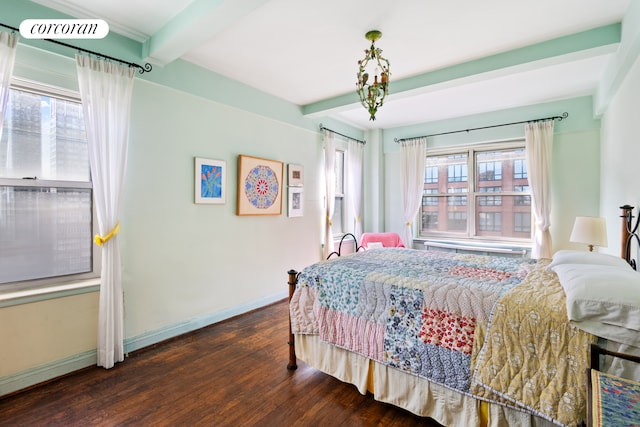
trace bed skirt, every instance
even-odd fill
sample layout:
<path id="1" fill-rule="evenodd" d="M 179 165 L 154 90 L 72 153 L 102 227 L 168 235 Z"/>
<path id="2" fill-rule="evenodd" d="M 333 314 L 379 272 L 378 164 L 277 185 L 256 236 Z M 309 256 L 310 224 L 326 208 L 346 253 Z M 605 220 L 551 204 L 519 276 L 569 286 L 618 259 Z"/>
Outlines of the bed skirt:
<path id="1" fill-rule="evenodd" d="M 541 418 L 498 404 L 481 401 L 427 380 L 378 363 L 363 356 L 323 342 L 316 335 L 303 335 L 297 334 L 295 338 L 296 355 L 307 364 L 340 380 L 354 385 L 361 394 L 371 393 L 376 400 L 402 408 L 419 416 L 428 417 L 447 427 L 461 427 L 482 426 L 495 427 L 509 425 L 540 427 L 548 427 L 556 425 Z"/>

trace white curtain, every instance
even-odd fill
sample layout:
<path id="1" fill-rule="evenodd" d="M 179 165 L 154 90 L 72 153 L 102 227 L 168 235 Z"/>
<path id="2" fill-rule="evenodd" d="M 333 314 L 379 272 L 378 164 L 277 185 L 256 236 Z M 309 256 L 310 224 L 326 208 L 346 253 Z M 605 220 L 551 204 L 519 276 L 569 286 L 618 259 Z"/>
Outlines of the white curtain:
<path id="1" fill-rule="evenodd" d="M 403 219 L 404 223 L 401 235 L 405 247 L 409 248 L 413 248 L 413 222 L 418 213 L 421 206 L 422 197 L 424 189 L 424 179 L 426 159 L 426 138 L 415 139 L 401 142 L 401 171 L 402 177 L 401 186 L 401 198 L 403 210 Z"/>
<path id="2" fill-rule="evenodd" d="M 324 150 L 325 160 L 324 164 L 325 174 L 325 195 L 326 199 L 325 208 L 325 219 L 324 258 L 326 259 L 334 250 L 333 244 L 332 223 L 331 218 L 333 217 L 335 201 L 335 144 L 333 135 L 330 131 L 324 130 Z"/>
<path id="3" fill-rule="evenodd" d="M 349 140 L 348 145 L 348 194 L 351 201 L 351 205 L 355 218 L 355 224 L 353 233 L 358 241 L 363 231 L 362 226 L 362 181 L 364 149 L 364 144 L 353 140 Z"/>
<path id="4" fill-rule="evenodd" d="M 551 166 L 553 139 L 554 123 L 553 119 L 539 122 L 532 122 L 525 124 L 525 136 L 527 171 L 532 197 L 532 212 L 534 219 L 534 243 L 531 256 L 535 259 L 552 257 L 552 244 L 550 230 L 550 208 L 551 196 L 550 192 L 551 182 Z"/>
<path id="5" fill-rule="evenodd" d="M 82 55 L 76 55 L 77 70 L 88 141 L 90 164 L 99 233 L 95 238 L 96 244 L 102 245 L 102 266 L 99 307 L 97 357 L 97 364 L 106 368 L 112 368 L 116 362 L 124 361 L 123 322 L 124 322 L 120 244 L 118 235 L 121 198 L 124 182 L 129 134 L 130 109 L 135 69 Z"/>
<path id="6" fill-rule="evenodd" d="M 15 61 L 15 57 L 17 44 L 17 37 L 16 35 L 0 31 L 0 113 L 0 136 L 2 132 L 4 118 L 8 101 L 10 81 Z"/>

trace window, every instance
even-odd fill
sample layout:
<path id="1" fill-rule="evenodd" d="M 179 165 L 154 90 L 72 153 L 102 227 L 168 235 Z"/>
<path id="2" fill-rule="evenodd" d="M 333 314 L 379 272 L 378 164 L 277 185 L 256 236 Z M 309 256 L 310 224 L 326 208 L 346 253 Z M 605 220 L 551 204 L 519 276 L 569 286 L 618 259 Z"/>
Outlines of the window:
<path id="1" fill-rule="evenodd" d="M 336 150 L 335 159 L 335 196 L 334 213 L 332 219 L 332 230 L 335 235 L 341 235 L 345 233 L 346 212 L 345 183 L 345 150 Z"/>
<path id="2" fill-rule="evenodd" d="M 78 99 L 62 92 L 48 93 L 27 86 L 11 88 L 0 145 L 0 286 L 22 281 L 18 287 L 49 283 L 67 275 L 67 280 L 94 277 L 93 218 L 93 196 L 89 170 L 88 149 L 81 104 Z"/>
<path id="3" fill-rule="evenodd" d="M 479 196 L 478 198 L 480 206 L 500 206 L 502 202 L 501 196 L 492 195 L 490 196 Z M 502 187 L 481 187 L 478 192 L 485 193 L 499 193 L 502 191 Z"/>
<path id="4" fill-rule="evenodd" d="M 526 212 L 514 212 L 514 232 L 521 233 L 531 233 L 531 214 Z"/>
<path id="5" fill-rule="evenodd" d="M 522 159 L 516 159 L 518 160 L 514 160 L 514 179 L 527 179 L 526 161 Z"/>
<path id="6" fill-rule="evenodd" d="M 479 220 L 478 225 L 478 229 L 481 231 L 495 231 L 500 232 L 502 228 L 502 212 L 480 212 L 478 215 Z"/>
<path id="7" fill-rule="evenodd" d="M 448 206 L 467 206 L 467 195 L 461 196 L 452 196 L 448 197 Z M 449 188 L 448 191 L 449 194 L 462 193 L 466 193 L 467 188 L 458 187 L 453 188 Z"/>
<path id="8" fill-rule="evenodd" d="M 435 151 L 427 156 L 422 207 L 420 236 L 425 237 L 444 237 L 468 239 L 481 239 L 523 241 L 531 241 L 531 197 L 527 179 L 526 160 L 523 141 L 516 141 L 479 146 L 459 148 L 454 151 Z"/>
<path id="9" fill-rule="evenodd" d="M 467 164 L 456 164 L 448 165 L 448 182 L 467 182 Z"/>
<path id="10" fill-rule="evenodd" d="M 437 189 L 425 189 L 424 191 L 424 195 L 425 195 L 422 199 L 422 202 L 423 206 L 437 206 L 438 202 L 438 198 L 436 197 L 430 197 L 426 196 L 428 194 L 435 194 L 437 193 Z"/>
<path id="11" fill-rule="evenodd" d="M 498 161 L 491 161 L 489 162 L 482 162 L 478 164 L 478 181 L 498 181 L 502 180 L 502 162 Z"/>
<path id="12" fill-rule="evenodd" d="M 466 212 L 448 211 L 448 226 L 450 230 L 465 230 L 467 226 L 467 216 Z"/>
<path id="13" fill-rule="evenodd" d="M 425 183 L 430 184 L 437 183 L 438 181 L 438 171 L 437 167 L 426 167 L 425 172 Z"/>
<path id="14" fill-rule="evenodd" d="M 438 228 L 438 217 L 437 212 L 427 212 L 423 211 L 422 216 L 422 229 L 425 230 L 437 230 Z"/>
<path id="15" fill-rule="evenodd" d="M 530 206 L 531 204 L 531 198 L 530 194 L 525 196 L 516 196 L 515 199 L 515 204 L 519 206 Z M 528 185 L 515 185 L 514 187 L 514 191 L 524 193 L 530 193 Z"/>

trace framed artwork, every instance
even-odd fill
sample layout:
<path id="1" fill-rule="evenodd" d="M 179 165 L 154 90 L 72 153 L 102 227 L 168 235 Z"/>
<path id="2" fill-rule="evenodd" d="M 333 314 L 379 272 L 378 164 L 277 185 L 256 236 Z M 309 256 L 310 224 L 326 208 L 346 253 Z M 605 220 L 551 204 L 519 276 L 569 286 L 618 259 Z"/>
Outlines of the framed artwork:
<path id="1" fill-rule="evenodd" d="M 302 165 L 292 164 L 288 164 L 288 186 L 303 186 L 304 182 L 304 170 Z"/>
<path id="2" fill-rule="evenodd" d="M 288 187 L 288 217 L 299 217 L 303 216 L 303 187 Z"/>
<path id="3" fill-rule="evenodd" d="M 226 201 L 226 162 L 221 160 L 215 160 L 195 157 L 195 204 L 224 204 Z"/>
<path id="4" fill-rule="evenodd" d="M 243 155 L 238 155 L 238 180 L 237 203 L 237 215 L 280 215 L 282 211 L 283 173 L 284 166 L 283 162 Z"/>

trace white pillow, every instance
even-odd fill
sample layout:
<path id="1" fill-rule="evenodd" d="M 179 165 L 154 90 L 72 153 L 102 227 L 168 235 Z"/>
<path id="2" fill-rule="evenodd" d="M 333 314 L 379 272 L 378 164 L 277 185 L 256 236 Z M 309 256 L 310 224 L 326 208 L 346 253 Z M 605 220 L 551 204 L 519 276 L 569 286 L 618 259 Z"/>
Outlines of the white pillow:
<path id="1" fill-rule="evenodd" d="M 575 326 L 595 335 L 612 340 L 635 346 L 640 345 L 640 273 L 628 267 L 621 268 L 609 265 L 577 264 L 563 264 L 553 267 L 566 294 L 566 305 L 568 318 Z"/>
<path id="2" fill-rule="evenodd" d="M 383 246 L 382 242 L 368 242 L 367 245 L 367 249 L 379 248 L 383 248 Z"/>
<path id="3" fill-rule="evenodd" d="M 633 270 L 631 266 L 622 258 L 616 256 L 594 252 L 571 250 L 559 250 L 552 256 L 552 261 L 547 268 L 550 269 L 558 265 L 567 264 L 581 264 L 602 265 L 606 265 L 622 267 L 626 267 L 631 270 Z"/>

